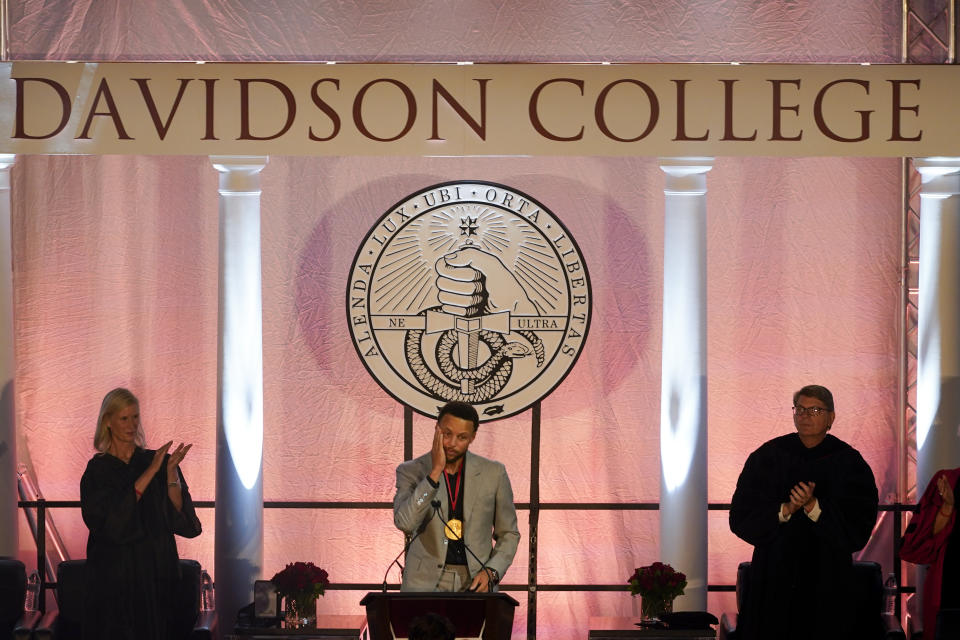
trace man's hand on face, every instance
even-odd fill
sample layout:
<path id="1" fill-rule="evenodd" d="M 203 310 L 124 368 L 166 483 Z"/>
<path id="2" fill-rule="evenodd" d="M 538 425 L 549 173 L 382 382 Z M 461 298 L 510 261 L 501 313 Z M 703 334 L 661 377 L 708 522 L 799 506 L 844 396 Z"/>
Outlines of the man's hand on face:
<path id="1" fill-rule="evenodd" d="M 430 477 L 434 482 L 438 482 L 443 472 L 446 462 L 446 457 L 443 445 L 443 435 L 438 421 L 436 426 L 431 453 L 432 467 Z"/>

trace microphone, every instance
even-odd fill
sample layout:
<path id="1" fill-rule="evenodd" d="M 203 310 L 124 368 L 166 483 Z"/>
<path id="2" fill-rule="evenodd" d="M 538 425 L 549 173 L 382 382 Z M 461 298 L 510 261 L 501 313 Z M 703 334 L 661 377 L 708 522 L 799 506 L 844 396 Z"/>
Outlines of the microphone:
<path id="1" fill-rule="evenodd" d="M 399 558 L 405 554 L 413 542 L 426 528 L 429 523 L 439 511 L 440 504 L 439 500 L 433 500 L 431 503 L 434 509 L 429 518 L 425 519 L 416 532 L 406 543 L 401 551 L 388 566 L 385 572 L 382 584 L 382 592 L 386 594 L 387 588 L 387 580 L 390 569 L 396 564 L 400 569 L 402 573 L 403 567 L 399 562 Z"/>
<path id="2" fill-rule="evenodd" d="M 481 564 L 480 571 L 486 570 L 489 557 L 487 561 L 482 561 L 469 547 L 464 540 L 462 535 L 458 535 L 448 525 L 448 521 L 445 519 L 440 511 L 440 504 L 439 500 L 434 500 L 431 504 L 435 510 L 435 515 L 439 516 L 444 525 L 444 532 L 449 531 L 456 537 L 456 540 L 462 542 L 465 549 L 477 562 Z"/>

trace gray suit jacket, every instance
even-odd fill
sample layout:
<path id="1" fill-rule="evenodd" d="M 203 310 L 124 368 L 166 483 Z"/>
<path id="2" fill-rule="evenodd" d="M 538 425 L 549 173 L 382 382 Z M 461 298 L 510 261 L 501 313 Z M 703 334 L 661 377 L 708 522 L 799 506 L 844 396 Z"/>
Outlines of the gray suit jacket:
<path id="1" fill-rule="evenodd" d="M 396 473 L 396 493 L 393 504 L 395 525 L 409 537 L 425 526 L 424 530 L 413 542 L 407 552 L 402 584 L 402 591 L 435 591 L 446 559 L 448 541 L 443 532 L 444 524 L 430 503 L 439 499 L 443 518 L 447 516 L 448 495 L 445 483 L 441 480 L 439 487 L 434 488 L 427 478 L 432 466 L 430 452 L 398 466 Z M 468 548 L 503 578 L 516 553 L 520 537 L 510 482 L 503 464 L 467 452 L 465 459 L 466 476 L 464 484 L 464 542 Z M 480 570 L 481 564 L 468 551 L 467 559 L 471 577 Z"/>

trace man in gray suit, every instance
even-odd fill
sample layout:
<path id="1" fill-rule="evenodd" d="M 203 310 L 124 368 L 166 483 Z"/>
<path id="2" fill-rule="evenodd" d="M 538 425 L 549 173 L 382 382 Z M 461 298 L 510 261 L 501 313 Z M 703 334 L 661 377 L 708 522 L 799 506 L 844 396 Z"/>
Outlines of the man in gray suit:
<path id="1" fill-rule="evenodd" d="M 490 591 L 495 587 L 512 563 L 520 538 L 510 482 L 503 464 L 468 452 L 468 448 L 475 438 L 479 420 L 476 410 L 464 402 L 450 402 L 441 409 L 436 427 L 431 451 L 398 467 L 396 473 L 396 493 L 393 504 L 395 525 L 410 538 L 415 536 L 407 552 L 402 584 L 403 591 Z"/>

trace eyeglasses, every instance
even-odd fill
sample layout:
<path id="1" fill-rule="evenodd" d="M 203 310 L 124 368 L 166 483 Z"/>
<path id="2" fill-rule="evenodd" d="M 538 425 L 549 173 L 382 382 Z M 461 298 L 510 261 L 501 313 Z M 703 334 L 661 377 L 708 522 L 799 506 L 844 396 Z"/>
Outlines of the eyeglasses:
<path id="1" fill-rule="evenodd" d="M 800 417 L 806 414 L 815 417 L 829 411 L 828 409 L 821 407 L 814 406 L 810 407 L 805 407 L 797 405 L 792 407 L 793 416 Z"/>

